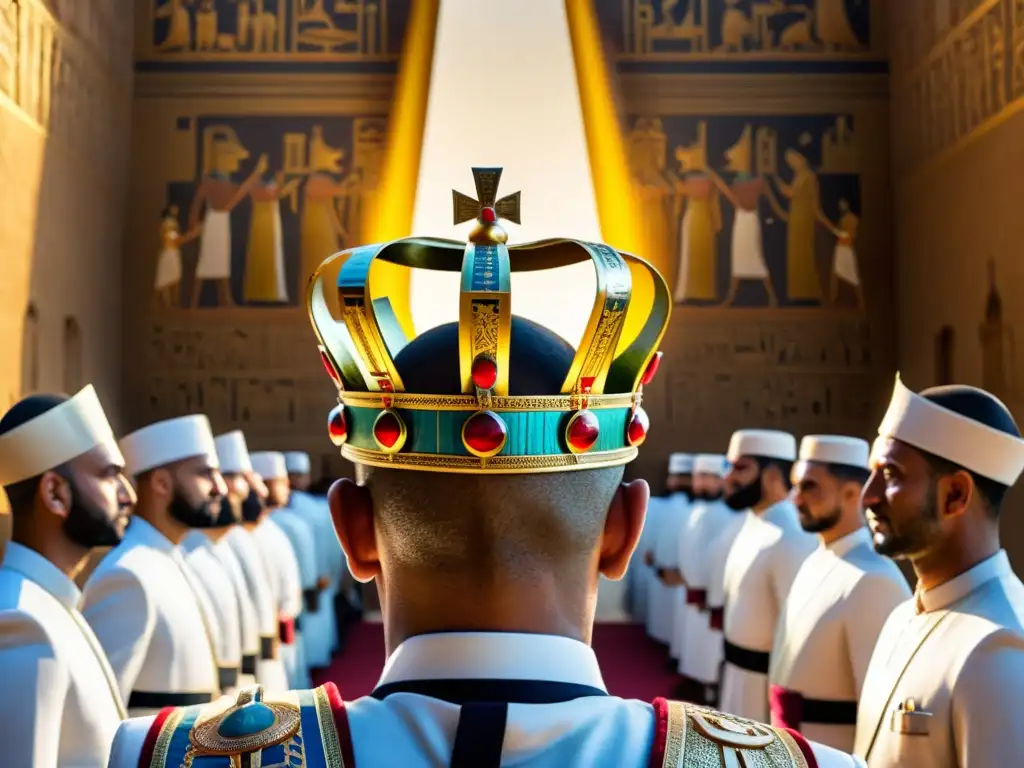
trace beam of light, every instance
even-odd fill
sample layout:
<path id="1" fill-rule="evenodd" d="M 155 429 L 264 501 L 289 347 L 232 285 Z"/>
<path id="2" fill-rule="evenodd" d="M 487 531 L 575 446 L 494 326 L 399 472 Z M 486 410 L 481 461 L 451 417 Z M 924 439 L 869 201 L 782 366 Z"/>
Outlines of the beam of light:
<path id="1" fill-rule="evenodd" d="M 452 188 L 475 197 L 471 166 L 504 166 L 499 196 L 522 190 L 522 226 L 503 221 L 511 245 L 557 236 L 599 241 L 601 236 L 566 9 L 558 0 L 516 0 L 512 13 L 507 0 L 445 0 L 440 10 L 412 233 L 464 240 L 473 224 L 452 225 Z M 513 313 L 536 320 L 577 346 L 593 305 L 596 285 L 593 267 L 587 262 L 542 273 L 513 274 Z M 418 270 L 412 280 L 412 318 L 418 334 L 437 325 L 458 320 L 458 274 Z"/>

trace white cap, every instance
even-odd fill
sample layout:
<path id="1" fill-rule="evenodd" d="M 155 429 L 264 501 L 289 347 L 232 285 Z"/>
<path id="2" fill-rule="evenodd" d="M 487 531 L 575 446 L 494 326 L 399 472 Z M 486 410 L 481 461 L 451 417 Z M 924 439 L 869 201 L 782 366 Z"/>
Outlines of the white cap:
<path id="1" fill-rule="evenodd" d="M 132 477 L 152 469 L 169 465 L 175 462 L 204 455 L 212 467 L 219 468 L 218 455 L 209 420 L 204 414 L 195 414 L 153 423 L 120 439 L 120 447 L 125 456 L 127 473 Z"/>
<path id="2" fill-rule="evenodd" d="M 718 454 L 698 454 L 694 460 L 694 468 L 693 470 L 695 474 L 709 474 L 721 477 L 725 474 L 727 466 L 725 456 Z"/>
<path id="3" fill-rule="evenodd" d="M 888 410 L 879 427 L 879 437 L 883 439 L 893 438 L 919 449 L 935 455 L 973 472 L 1007 486 L 1012 486 L 1024 470 L 1024 440 L 986 425 L 938 405 L 914 393 L 905 387 L 897 374 L 893 395 Z"/>
<path id="4" fill-rule="evenodd" d="M 796 461 L 796 441 L 794 436 L 786 432 L 775 430 L 763 430 L 752 429 L 735 431 L 732 435 L 727 454 L 728 460 L 734 463 L 742 456 L 752 456 L 789 461 Z"/>
<path id="5" fill-rule="evenodd" d="M 693 470 L 694 458 L 692 454 L 682 453 L 672 453 L 669 458 L 668 472 L 672 475 L 683 474 L 690 474 Z"/>
<path id="6" fill-rule="evenodd" d="M 287 470 L 289 474 L 308 474 L 311 470 L 311 462 L 308 454 L 300 451 L 292 451 L 284 453 Z"/>
<path id="7" fill-rule="evenodd" d="M 235 474 L 252 471 L 252 466 L 244 435 L 241 430 L 235 430 L 216 437 L 214 442 L 221 466 L 222 474 Z"/>
<path id="8" fill-rule="evenodd" d="M 831 435 L 813 435 L 802 438 L 798 460 L 844 465 L 867 469 L 870 449 L 869 444 L 864 440 L 852 437 Z"/>
<path id="9" fill-rule="evenodd" d="M 74 396 L 33 419 L 0 436 L 0 486 L 11 485 L 37 476 L 102 445 L 108 449 L 117 464 L 124 461 L 104 411 L 92 385 L 87 385 Z"/>
<path id="10" fill-rule="evenodd" d="M 286 478 L 288 473 L 284 454 L 279 452 L 267 451 L 265 452 L 257 452 L 250 454 L 253 470 L 265 480 Z"/>

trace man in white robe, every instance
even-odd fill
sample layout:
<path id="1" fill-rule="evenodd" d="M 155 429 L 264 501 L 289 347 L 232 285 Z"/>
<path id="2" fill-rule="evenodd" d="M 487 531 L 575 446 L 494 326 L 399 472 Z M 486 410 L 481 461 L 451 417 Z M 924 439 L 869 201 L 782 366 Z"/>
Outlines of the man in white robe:
<path id="1" fill-rule="evenodd" d="M 135 481 L 138 497 L 134 516 L 121 543 L 99 564 L 84 587 L 83 613 L 106 652 L 132 717 L 166 707 L 208 703 L 219 694 L 216 638 L 200 605 L 198 593 L 178 546 L 192 527 L 208 527 L 218 514 L 225 488 L 208 419 L 200 414 L 154 423 L 122 438 L 119 444 L 126 461 L 126 471 Z"/>
<path id="2" fill-rule="evenodd" d="M 705 693 L 705 698 L 709 703 L 717 707 L 720 699 L 720 686 L 724 661 L 724 636 L 725 574 L 727 561 L 733 545 L 739 533 L 752 513 L 745 509 L 734 509 L 725 504 L 732 514 L 707 546 L 708 592 L 708 615 L 709 637 L 705 649 L 703 662 L 709 672 L 711 681 Z"/>
<path id="3" fill-rule="evenodd" d="M 104 766 L 120 721 L 127 716 L 118 685 L 105 654 L 79 610 L 81 594 L 73 579 L 96 547 L 116 546 L 123 536 L 136 497 L 122 472 L 124 460 L 92 385 L 73 396 L 37 394 L 21 399 L 0 420 L 0 480 L 9 501 L 13 531 L 0 565 L 0 688 L 0 763 L 19 768 L 56 768 L 74 765 Z"/>
<path id="4" fill-rule="evenodd" d="M 312 563 L 315 567 L 315 585 L 304 592 L 303 637 L 307 661 L 310 668 L 323 668 L 330 664 L 337 639 L 334 605 L 340 573 L 335 572 L 340 550 L 327 507 L 309 494 L 311 463 L 308 453 L 292 451 L 284 453 L 290 488 L 288 507 L 308 525 L 313 535 L 313 554 Z"/>
<path id="5" fill-rule="evenodd" d="M 685 626 L 680 657 L 679 672 L 683 678 L 690 700 L 700 704 L 711 703 L 709 697 L 718 681 L 718 662 L 713 648 L 717 640 L 710 626 L 708 595 L 712 567 L 709 558 L 709 546 L 716 536 L 733 518 L 733 512 L 723 503 L 723 479 L 727 465 L 724 455 L 698 454 L 694 461 L 694 487 L 696 500 L 681 543 L 681 564 L 687 592 Z"/>
<path id="6" fill-rule="evenodd" d="M 678 561 L 680 536 L 686 524 L 692 501 L 692 483 L 693 455 L 678 453 L 670 456 L 668 487 L 670 494 L 662 512 L 653 546 L 653 558 L 657 584 L 650 607 L 655 613 L 652 629 L 654 639 L 667 646 L 669 651 L 669 668 L 674 671 L 678 664 L 679 643 L 672 640 L 681 630 L 685 600 L 685 593 Z"/>
<path id="7" fill-rule="evenodd" d="M 1020 710 L 1024 697 L 1024 585 L 1012 571 L 998 532 L 1004 496 L 1024 471 L 1024 440 L 1008 409 L 992 394 L 966 385 L 937 387 L 915 394 L 897 379 L 890 406 L 881 424 L 862 500 L 876 551 L 889 557 L 911 560 L 918 582 L 915 596 L 897 608 L 884 625 L 871 659 L 858 708 L 855 751 L 872 768 L 983 768 L 1021 765 L 1024 747 Z"/>
<path id="8" fill-rule="evenodd" d="M 283 510 L 288 498 L 287 470 L 283 454 L 279 452 L 255 452 L 250 455 L 254 470 L 266 483 L 268 494 L 266 502 L 270 512 L 252 531 L 268 573 L 279 616 L 281 655 L 291 688 L 304 687 L 309 683 L 309 671 L 302 648 L 301 619 L 303 608 L 303 588 L 309 586 L 315 577 L 315 568 L 310 568 L 313 555 L 311 537 L 307 526 Z M 293 540 L 289 532 L 299 535 Z"/>
<path id="9" fill-rule="evenodd" d="M 790 474 L 796 455 L 796 441 L 791 434 L 773 430 L 741 430 L 733 434 L 727 455 L 731 465 L 727 478 L 727 504 L 734 509 L 751 510 L 730 551 L 725 570 L 724 654 L 725 658 L 720 698 L 721 708 L 758 721 L 768 720 L 768 683 L 769 659 L 779 614 L 799 567 L 816 546 L 815 538 L 801 529 L 796 509 L 790 500 Z"/>
<path id="10" fill-rule="evenodd" d="M 820 435 L 804 437 L 793 473 L 794 499 L 803 529 L 818 536 L 820 547 L 803 562 L 781 613 L 771 655 L 769 694 L 772 724 L 800 731 L 808 738 L 849 752 L 853 751 L 857 706 L 869 661 L 882 626 L 894 608 L 911 596 L 909 586 L 896 564 L 874 551 L 859 500 L 868 473 L 869 446 L 865 440 L 842 436 Z"/>

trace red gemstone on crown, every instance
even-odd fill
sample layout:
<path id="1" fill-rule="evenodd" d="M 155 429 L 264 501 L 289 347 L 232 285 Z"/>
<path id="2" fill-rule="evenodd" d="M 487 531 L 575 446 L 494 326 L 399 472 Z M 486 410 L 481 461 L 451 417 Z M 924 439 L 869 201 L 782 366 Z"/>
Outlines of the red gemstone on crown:
<path id="1" fill-rule="evenodd" d="M 326 353 L 323 349 L 320 349 L 320 358 L 325 369 L 334 382 L 336 386 L 341 387 L 341 381 L 340 377 Z"/>
<path id="2" fill-rule="evenodd" d="M 650 425 L 649 418 L 643 408 L 637 407 L 634 411 L 627 429 L 627 440 L 629 445 L 635 447 L 641 445 L 646 438 Z"/>
<path id="3" fill-rule="evenodd" d="M 663 356 L 663 352 L 658 351 L 648 364 L 641 378 L 641 384 L 645 386 L 650 384 L 658 370 Z"/>
<path id="4" fill-rule="evenodd" d="M 504 446 L 507 438 L 507 427 L 503 420 L 495 413 L 488 411 L 482 411 L 471 416 L 464 424 L 462 432 L 463 441 L 467 449 L 476 456 L 488 458 L 499 453 Z"/>
<path id="5" fill-rule="evenodd" d="M 480 220 L 486 224 L 492 224 L 496 222 L 498 217 L 494 208 L 489 206 L 482 208 L 480 215 Z"/>
<path id="6" fill-rule="evenodd" d="M 471 369 L 471 377 L 476 387 L 485 390 L 489 390 L 493 388 L 497 380 L 498 371 L 496 361 L 491 357 L 484 355 L 480 355 L 473 361 Z"/>
<path id="7" fill-rule="evenodd" d="M 340 404 L 330 412 L 328 428 L 329 436 L 334 445 L 339 447 L 345 443 L 347 439 L 347 425 L 344 412 L 344 406 Z"/>
<path id="8" fill-rule="evenodd" d="M 385 449 L 390 449 L 394 448 L 401 438 L 403 433 L 403 426 L 398 415 L 391 411 L 385 411 L 380 414 L 375 422 L 373 429 L 374 436 L 378 443 Z"/>
<path id="9" fill-rule="evenodd" d="M 566 441 L 572 453 L 583 453 L 592 448 L 599 436 L 599 421 L 595 414 L 588 410 L 578 411 L 571 419 L 566 430 Z"/>

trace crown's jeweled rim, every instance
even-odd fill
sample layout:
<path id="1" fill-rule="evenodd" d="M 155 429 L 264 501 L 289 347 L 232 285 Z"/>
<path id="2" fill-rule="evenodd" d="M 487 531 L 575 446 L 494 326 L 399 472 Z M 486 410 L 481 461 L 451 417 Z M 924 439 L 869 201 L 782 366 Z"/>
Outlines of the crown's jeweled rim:
<path id="1" fill-rule="evenodd" d="M 342 456 L 355 463 L 382 468 L 397 468 L 453 474 L 529 474 L 587 470 L 618 466 L 631 462 L 638 454 L 638 448 L 630 446 L 623 448 L 605 451 L 593 451 L 579 454 L 503 455 L 483 459 L 470 455 L 435 454 L 403 452 L 391 455 L 346 444 L 341 449 Z"/>
<path id="2" fill-rule="evenodd" d="M 606 395 L 551 395 L 491 397 L 487 409 L 494 411 L 576 411 L 585 408 L 597 410 L 603 409 L 630 408 L 641 400 L 640 393 L 619 393 Z M 388 401 L 394 409 L 474 412 L 480 410 L 480 401 L 474 395 L 423 395 L 408 393 L 389 393 L 344 391 L 339 394 L 341 402 L 347 406 L 384 409 Z"/>

